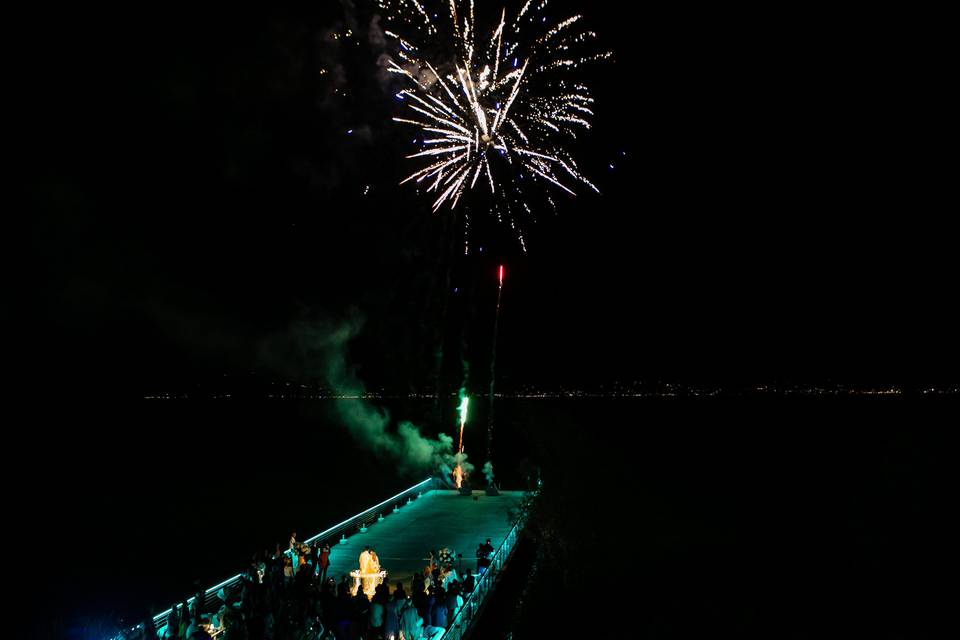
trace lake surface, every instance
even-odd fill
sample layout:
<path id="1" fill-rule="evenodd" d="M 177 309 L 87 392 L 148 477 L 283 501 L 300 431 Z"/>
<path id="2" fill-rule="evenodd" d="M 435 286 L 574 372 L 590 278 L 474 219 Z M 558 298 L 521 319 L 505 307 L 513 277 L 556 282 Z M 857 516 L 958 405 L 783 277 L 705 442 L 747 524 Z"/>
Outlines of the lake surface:
<path id="1" fill-rule="evenodd" d="M 81 403 L 58 409 L 62 431 L 20 424 L 11 447 L 35 462 L 7 481 L 28 486 L 14 501 L 22 528 L 14 567 L 29 589 L 28 615 L 63 618 L 130 616 L 151 606 L 159 610 L 193 592 L 197 583 L 206 587 L 238 572 L 254 551 L 285 541 L 294 528 L 303 539 L 421 480 L 426 474 L 398 475 L 396 461 L 366 451 L 335 419 L 333 404 L 356 400 L 179 400 Z M 526 489 L 540 467 L 548 481 L 579 482 L 611 489 L 588 517 L 615 524 L 637 509 L 659 512 L 677 531 L 710 529 L 718 542 L 747 539 L 786 526 L 818 538 L 834 530 L 839 544 L 890 554 L 903 545 L 904 518 L 917 526 L 930 526 L 938 509 L 932 497 L 946 472 L 946 434 L 957 421 L 955 400 L 890 398 L 711 398 L 498 400 L 495 452 L 499 481 L 504 488 Z M 428 424 L 434 408 L 432 400 L 384 401 L 394 418 Z M 467 453 L 484 451 L 486 417 L 483 401 L 475 401 L 465 435 Z M 445 431 L 454 435 L 455 418 Z"/>

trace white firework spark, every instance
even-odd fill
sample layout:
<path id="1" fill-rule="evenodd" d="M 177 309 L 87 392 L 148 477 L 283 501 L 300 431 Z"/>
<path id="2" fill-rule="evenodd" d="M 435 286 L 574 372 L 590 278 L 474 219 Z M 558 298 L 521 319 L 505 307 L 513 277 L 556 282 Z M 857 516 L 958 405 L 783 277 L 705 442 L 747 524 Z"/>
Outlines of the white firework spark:
<path id="1" fill-rule="evenodd" d="M 572 194 L 577 183 L 598 190 L 582 173 L 564 146 L 591 126 L 593 98 L 585 85 L 564 78 L 583 63 L 608 58 L 612 54 L 583 55 L 576 52 L 596 38 L 595 32 L 578 30 L 581 16 L 574 16 L 551 26 L 544 12 L 550 0 L 527 0 L 511 22 L 504 7 L 489 36 L 479 36 L 472 0 L 447 0 L 447 14 L 441 18 L 418 0 L 378 0 L 390 27 L 385 33 L 397 41 L 399 62 L 390 61 L 390 71 L 408 78 L 410 85 L 397 94 L 411 113 L 393 120 L 418 127 L 420 150 L 407 157 L 427 162 L 400 183 L 415 182 L 434 195 L 434 212 L 446 205 L 454 209 L 468 190 L 485 188 L 502 197 L 507 208 L 530 212 L 517 180 L 538 183 Z M 426 53 L 451 45 L 453 50 L 442 55 Z M 524 244 L 521 232 L 512 218 L 510 222 Z"/>

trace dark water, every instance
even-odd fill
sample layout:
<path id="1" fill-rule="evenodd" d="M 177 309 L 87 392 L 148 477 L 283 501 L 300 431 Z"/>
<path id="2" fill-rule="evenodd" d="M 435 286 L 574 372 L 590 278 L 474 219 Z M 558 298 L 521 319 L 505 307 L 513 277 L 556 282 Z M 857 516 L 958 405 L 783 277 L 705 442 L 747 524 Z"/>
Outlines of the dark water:
<path id="1" fill-rule="evenodd" d="M 496 453 L 499 480 L 504 487 L 524 488 L 537 471 L 568 513 L 561 533 L 578 551 L 582 568 L 602 573 L 606 552 L 623 546 L 642 574 L 664 585 L 661 608 L 682 619 L 704 615 L 690 585 L 708 585 L 723 593 L 721 575 L 750 576 L 749 586 L 735 592 L 748 611 L 768 610 L 759 593 L 781 587 L 785 600 L 801 599 L 806 590 L 852 593 L 846 606 L 860 612 L 865 584 L 878 603 L 889 605 L 906 588 L 897 580 L 922 581 L 916 559 L 928 562 L 944 505 L 934 497 L 945 482 L 947 459 L 946 433 L 957 420 L 956 402 L 917 398 L 716 398 L 712 399 L 508 400 L 498 402 Z M 284 540 L 294 528 L 303 539 L 422 479 L 398 475 L 394 462 L 365 452 L 331 416 L 331 401 L 223 400 L 138 401 L 107 407 L 101 401 L 71 406 L 64 431 L 23 428 L 15 448 L 38 461 L 7 481 L 26 487 L 13 502 L 25 535 L 15 547 L 14 571 L 27 585 L 26 618 L 129 618 L 151 607 L 159 610 L 191 593 L 196 582 L 205 587 L 238 572 L 253 552 Z M 486 420 L 482 403 L 476 401 L 465 436 L 467 451 L 483 452 Z M 391 414 L 427 424 L 434 404 L 429 400 L 392 402 Z M 684 571 L 689 583 L 675 583 L 674 568 Z M 731 610 L 722 596 L 714 606 Z"/>
<path id="2" fill-rule="evenodd" d="M 287 540 L 292 529 L 306 538 L 428 477 L 428 470 L 402 475 L 390 456 L 376 456 L 358 444 L 333 416 L 333 403 L 359 402 L 351 400 L 181 400 L 141 400 L 110 406 L 97 402 L 76 406 L 72 427 L 45 440 L 40 433 L 26 433 L 23 443 L 41 456 L 43 470 L 17 503 L 27 527 L 28 542 L 44 539 L 43 550 L 22 556 L 24 574 L 30 585 L 30 603 L 39 617 L 54 614 L 68 621 L 85 615 L 97 620 L 132 619 L 150 608 L 159 611 L 193 593 L 197 584 L 207 587 L 240 571 L 254 552 Z M 432 400 L 377 403 L 399 418 L 427 425 L 435 405 Z M 502 482 L 514 488 L 522 484 L 517 463 L 523 453 L 504 432 Z M 466 451 L 484 452 L 486 416 L 477 402 L 464 436 Z M 437 429 L 423 426 L 424 434 L 435 438 Z"/>
<path id="3" fill-rule="evenodd" d="M 941 581 L 950 503 L 951 433 L 960 414 L 953 398 L 863 397 L 765 398 L 583 402 L 537 407 L 525 424 L 543 435 L 536 456 L 543 466 L 543 507 L 536 520 L 544 557 L 513 630 L 516 638 L 549 637 L 579 627 L 593 637 L 702 638 L 731 631 L 740 637 L 933 637 L 940 612 L 948 610 Z M 562 612 L 587 611 L 586 620 Z"/>

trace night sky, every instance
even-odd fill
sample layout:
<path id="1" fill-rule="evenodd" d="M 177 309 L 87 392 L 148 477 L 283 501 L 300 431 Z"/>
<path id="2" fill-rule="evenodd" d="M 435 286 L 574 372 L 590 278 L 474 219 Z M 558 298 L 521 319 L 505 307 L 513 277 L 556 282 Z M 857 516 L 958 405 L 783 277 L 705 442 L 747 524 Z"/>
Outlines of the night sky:
<path id="1" fill-rule="evenodd" d="M 931 133 L 911 98 L 912 68 L 870 15 L 828 8 L 632 7 L 633 3 L 555 1 L 552 16 L 582 11 L 615 59 L 582 72 L 597 94 L 595 128 L 575 146 L 580 163 L 602 194 L 554 195 L 559 211 L 537 210 L 523 254 L 513 238 L 477 213 L 471 256 L 462 255 L 462 218 L 430 212 L 430 200 L 399 181 L 410 172 L 411 132 L 391 121 L 401 107 L 377 77 L 376 53 L 366 39 L 372 2 L 321 0 L 297 9 L 126 6 L 108 9 L 85 6 L 19 16 L 16 26 L 14 160 L 26 198 L 27 236 L 10 232 L 8 243 L 28 249 L 8 273 L 23 296 L 7 312 L 16 324 L 13 371 L 34 408 L 83 397 L 138 399 L 154 393 L 192 391 L 253 374 L 261 381 L 320 382 L 312 366 L 276 347 L 298 327 L 362 319 L 363 329 L 351 345 L 351 359 L 368 388 L 430 393 L 435 389 L 433 353 L 444 344 L 451 376 L 463 356 L 471 365 L 471 385 L 486 388 L 497 264 L 508 270 L 499 333 L 498 380 L 506 390 L 532 386 L 589 387 L 623 379 L 735 387 L 758 384 L 948 386 L 960 383 L 955 213 L 940 193 L 946 170 L 924 147 Z M 333 41 L 327 36 L 355 20 L 358 41 Z M 63 426 L 85 420 L 63 404 L 52 413 Z"/>
<path id="2" fill-rule="evenodd" d="M 597 90 L 597 125 L 577 153 L 603 194 L 558 196 L 559 212 L 539 211 L 525 256 L 504 232 L 475 238 L 475 255 L 455 260 L 453 286 L 476 291 L 468 306 L 471 327 L 487 325 L 495 266 L 501 257 L 508 269 L 502 356 L 503 374 L 522 383 L 647 379 L 718 383 L 783 381 L 922 384 L 956 377 L 957 315 L 951 300 L 957 267 L 947 215 L 930 186 L 936 175 L 897 120 L 902 103 L 887 81 L 900 72 L 856 15 L 645 9 L 629 15 L 606 8 L 586 12 L 616 61 L 583 72 Z M 267 370 L 256 345 L 300 318 L 359 310 L 370 323 L 363 363 L 372 382 L 422 389 L 424 381 L 392 373 L 428 336 L 446 249 L 440 239 L 444 223 L 412 189 L 395 185 L 405 173 L 410 133 L 389 120 L 399 108 L 378 85 L 368 43 L 335 46 L 323 36 L 346 20 L 341 2 L 319 2 L 300 12 L 96 10 L 26 18 L 20 60 L 29 117 L 17 127 L 26 146 L 17 163 L 27 168 L 30 258 L 17 278 L 28 285 L 33 373 L 44 379 L 124 387 L 130 392 L 173 388 L 213 375 L 254 370 L 282 377 L 290 372 Z M 320 70 L 342 64 L 342 85 Z M 367 2 L 353 12 L 360 25 L 370 22 Z"/>

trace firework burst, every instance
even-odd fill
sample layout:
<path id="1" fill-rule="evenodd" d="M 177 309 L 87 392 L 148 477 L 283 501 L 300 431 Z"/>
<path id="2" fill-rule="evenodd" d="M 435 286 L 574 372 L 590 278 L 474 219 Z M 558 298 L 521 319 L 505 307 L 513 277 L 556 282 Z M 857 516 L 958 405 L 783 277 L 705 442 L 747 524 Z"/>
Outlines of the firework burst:
<path id="1" fill-rule="evenodd" d="M 475 18 L 473 0 L 448 0 L 443 19 L 418 0 L 378 0 L 387 15 L 389 28 L 384 32 L 398 42 L 397 60 L 390 61 L 390 71 L 405 77 L 410 84 L 396 95 L 406 103 L 407 113 L 393 120 L 419 128 L 418 151 L 407 157 L 423 164 L 400 183 L 414 183 L 433 195 L 433 209 L 456 208 L 467 192 L 480 188 L 494 195 L 492 208 L 499 221 L 510 223 L 525 251 L 525 243 L 519 218 L 532 216 L 523 185 L 540 185 L 575 195 L 574 187 L 581 185 L 598 190 L 582 173 L 565 146 L 591 127 L 593 98 L 585 85 L 569 80 L 570 73 L 586 62 L 608 58 L 610 53 L 587 55 L 578 53 L 596 39 L 596 33 L 579 29 L 582 16 L 574 16 L 552 25 L 544 13 L 550 0 L 528 0 L 511 20 L 503 7 L 491 30 L 480 34 Z"/>

